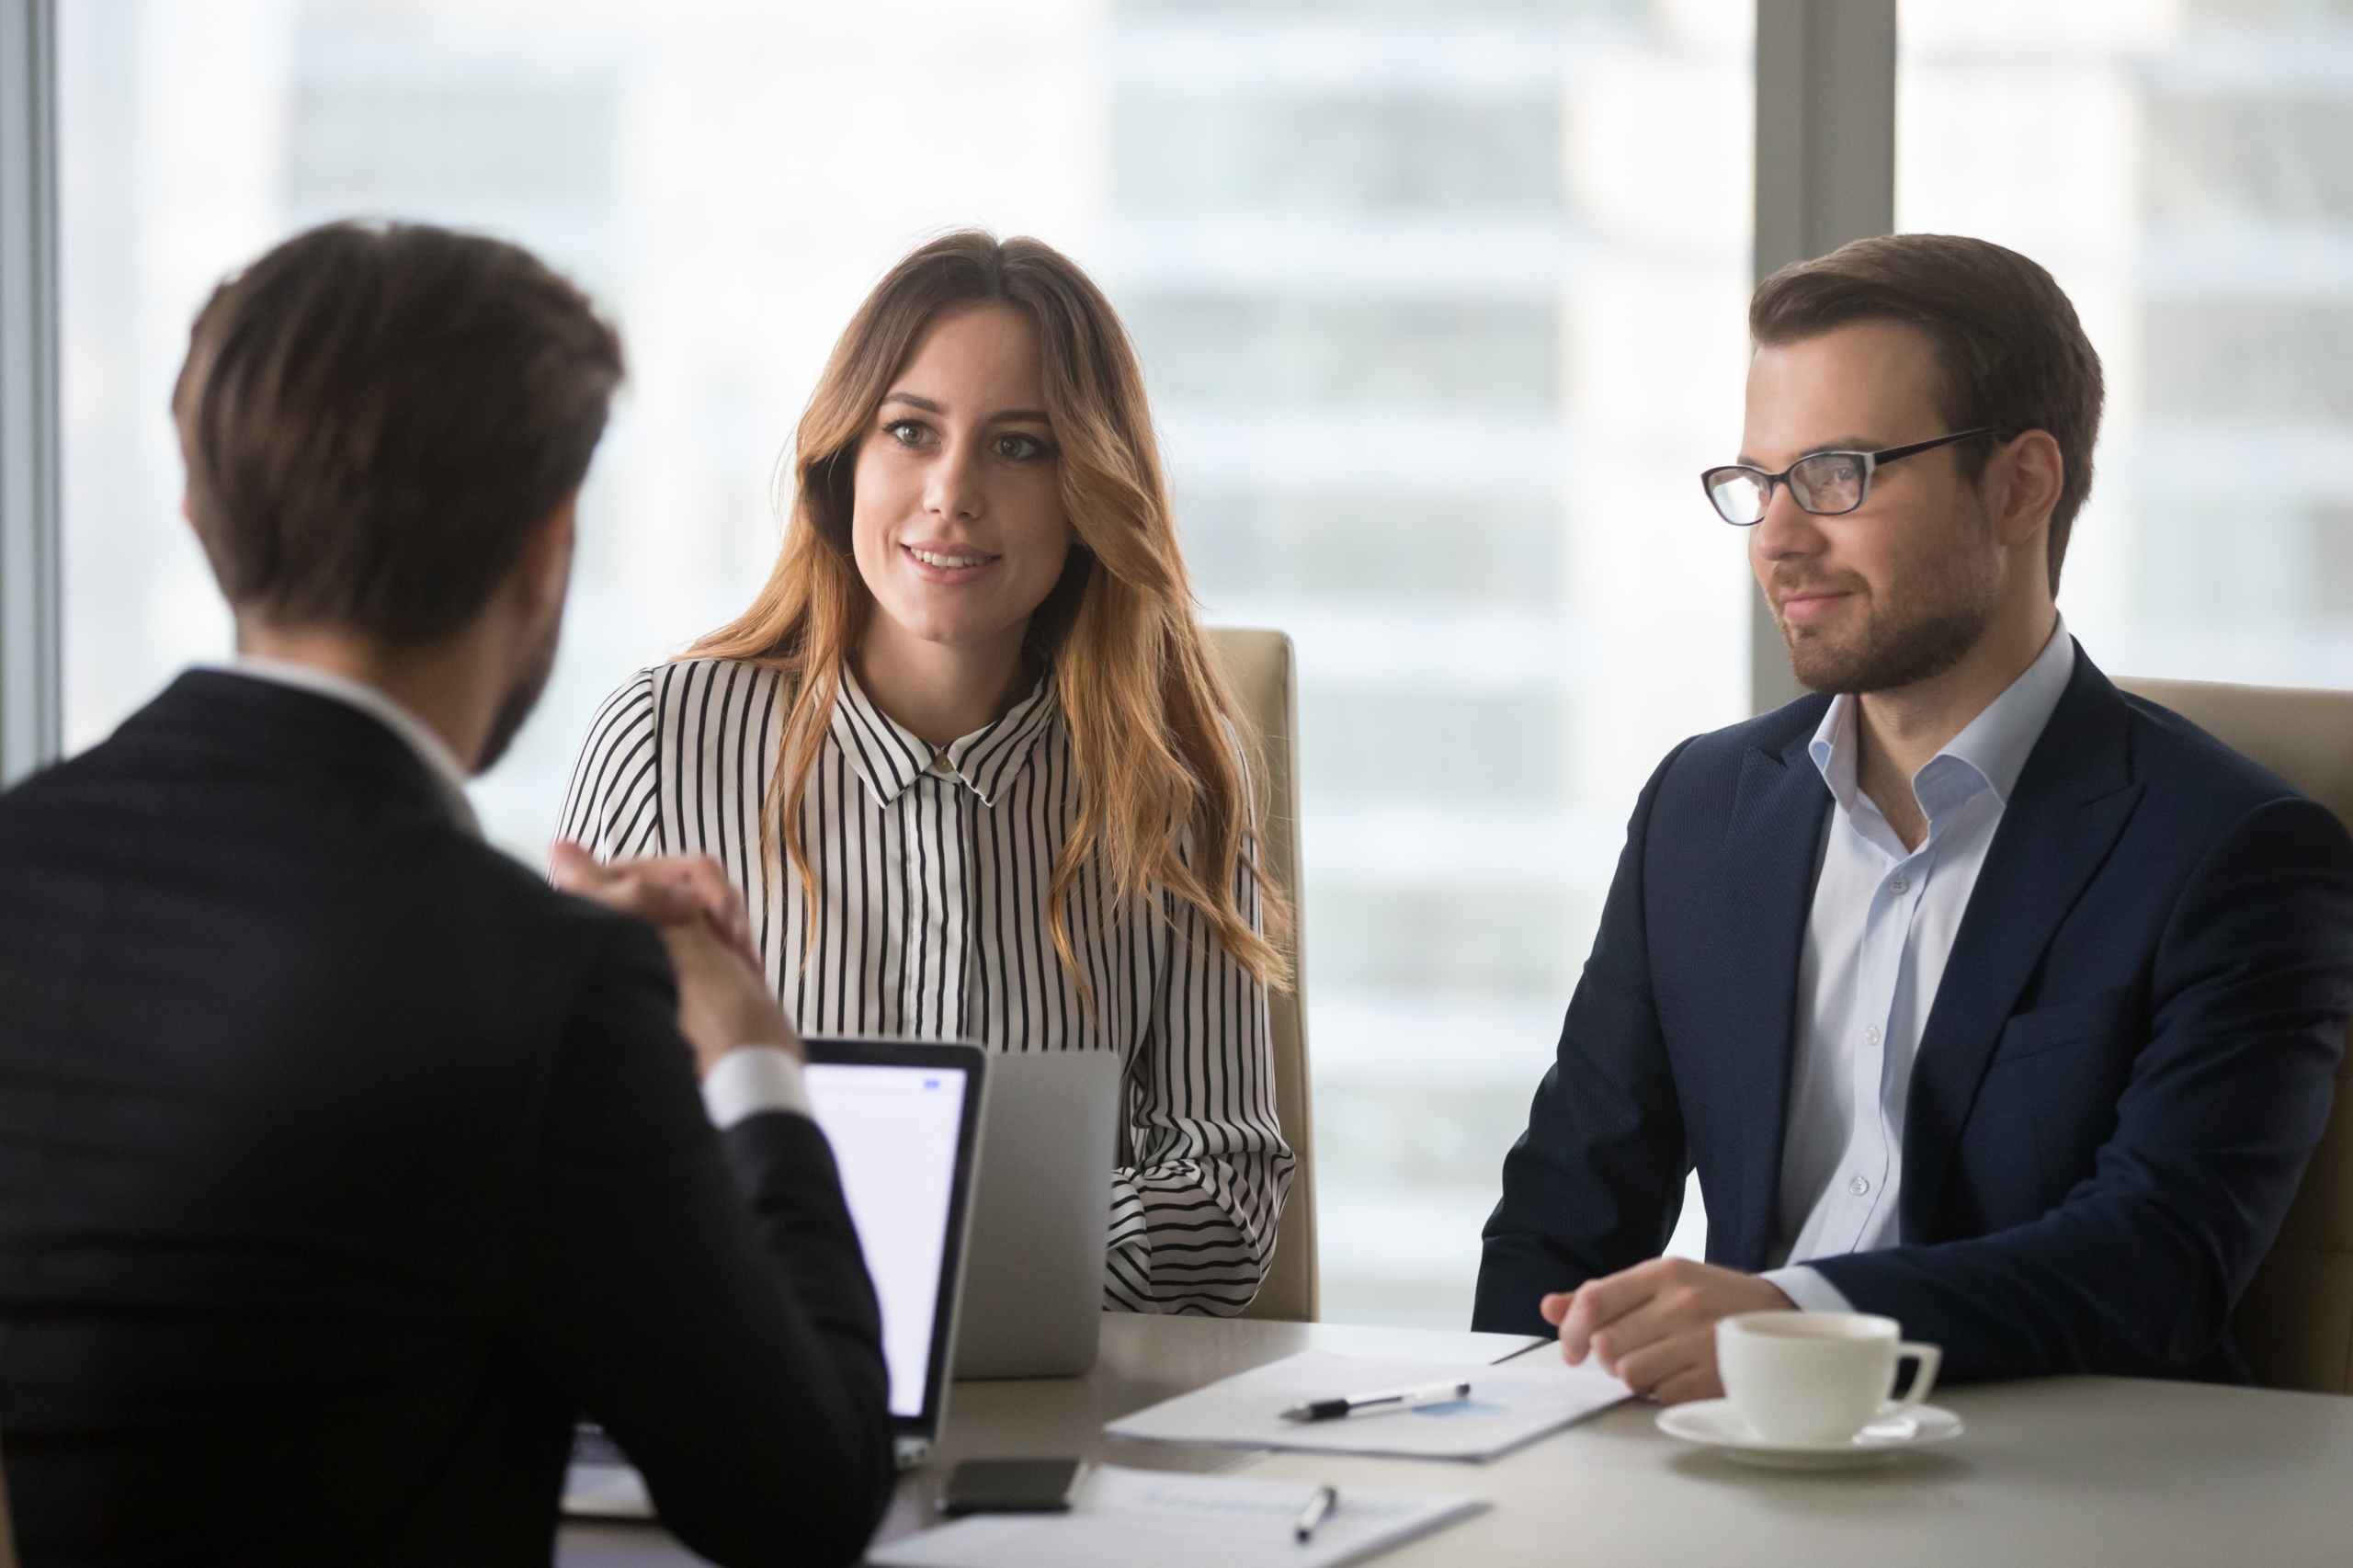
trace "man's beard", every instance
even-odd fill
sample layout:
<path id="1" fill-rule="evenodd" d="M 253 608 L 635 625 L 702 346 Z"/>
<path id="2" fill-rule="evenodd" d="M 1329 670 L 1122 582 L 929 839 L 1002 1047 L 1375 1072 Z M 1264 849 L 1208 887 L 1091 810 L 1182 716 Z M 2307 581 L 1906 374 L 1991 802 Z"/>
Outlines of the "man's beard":
<path id="1" fill-rule="evenodd" d="M 534 710 L 551 676 L 556 660 L 561 631 L 561 619 L 552 620 L 533 659 L 502 699 L 483 745 L 475 769 L 476 775 L 486 774 L 501 759 Z"/>
<path id="2" fill-rule="evenodd" d="M 1863 694 L 1898 689 L 1938 676 L 1958 665 L 1980 641 L 1998 608 L 1999 574 L 1972 572 L 1976 561 L 1964 559 L 1915 587 L 1904 608 L 1883 608 L 1874 596 L 1871 612 L 1859 637 L 1844 644 L 1791 626 L 1777 613 L 1799 681 L 1813 691 L 1828 694 Z"/>

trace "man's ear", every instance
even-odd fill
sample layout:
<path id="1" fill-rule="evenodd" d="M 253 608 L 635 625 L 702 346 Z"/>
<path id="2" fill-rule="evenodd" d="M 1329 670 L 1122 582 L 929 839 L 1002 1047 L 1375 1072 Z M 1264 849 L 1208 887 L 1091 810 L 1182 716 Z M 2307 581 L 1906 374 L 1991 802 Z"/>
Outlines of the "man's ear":
<path id="1" fill-rule="evenodd" d="M 2004 478 L 1995 526 L 2004 544 L 2019 546 L 2043 534 L 2064 485 L 2064 460 L 2056 439 L 2048 432 L 2035 428 L 2018 436 L 1996 461 L 2004 466 Z"/>

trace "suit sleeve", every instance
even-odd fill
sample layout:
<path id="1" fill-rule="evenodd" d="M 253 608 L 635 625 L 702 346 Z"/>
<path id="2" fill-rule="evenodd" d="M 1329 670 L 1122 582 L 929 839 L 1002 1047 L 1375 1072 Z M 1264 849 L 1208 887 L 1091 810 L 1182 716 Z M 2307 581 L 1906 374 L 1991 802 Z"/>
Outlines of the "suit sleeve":
<path id="1" fill-rule="evenodd" d="M 1685 1128 L 1652 990 L 1645 923 L 1643 873 L 1646 842 L 1661 790 L 1683 747 L 1677 747 L 1658 767 L 1638 800 L 1593 949 L 1566 1014 L 1555 1060 L 1535 1094 L 1528 1128 L 1505 1158 L 1502 1198 L 1487 1222 L 1472 1327 L 1482 1331 L 1552 1335 L 1538 1311 L 1540 1298 L 1659 1255 L 1675 1230 L 1689 1164 Z"/>
<path id="2" fill-rule="evenodd" d="M 2136 1054 L 2091 1175 L 2040 1220 L 1973 1239 L 1814 1259 L 1813 1266 L 1860 1309 L 1899 1318 L 1908 1336 L 1941 1344 L 1952 1379 L 2022 1376 L 2072 1371 L 2172 1376 L 2216 1352 L 2236 1301 L 2276 1235 L 2326 1121 L 2353 990 L 2353 842 L 2330 812 L 2309 801 L 2283 798 L 2255 808 L 2203 858 L 2167 919 L 2152 967 L 2150 1038 Z"/>
<path id="3" fill-rule="evenodd" d="M 688 1049 L 675 1028 L 675 987 L 657 937 L 633 922 L 611 921 L 605 950 L 591 969 L 548 1090 L 540 1151 L 525 1198 L 516 1334 L 543 1376 L 608 1431 L 644 1476 L 663 1522 L 693 1550 L 720 1563 L 839 1564 L 858 1559 L 890 1494 L 892 1468 L 878 1309 L 825 1140 L 809 1119 L 782 1111 L 753 1116 L 720 1136 L 705 1119 Z"/>

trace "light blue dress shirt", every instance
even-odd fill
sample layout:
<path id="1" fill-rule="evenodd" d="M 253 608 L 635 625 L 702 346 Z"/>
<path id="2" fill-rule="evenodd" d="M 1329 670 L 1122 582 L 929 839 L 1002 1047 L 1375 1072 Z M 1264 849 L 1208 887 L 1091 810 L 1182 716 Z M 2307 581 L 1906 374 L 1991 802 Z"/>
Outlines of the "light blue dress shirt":
<path id="1" fill-rule="evenodd" d="M 2073 676 L 2075 649 L 2062 619 L 2034 664 L 1913 777 L 1912 787 L 1929 828 L 1917 848 L 1907 849 L 1858 781 L 1857 705 L 1849 695 L 1835 698 L 1810 744 L 1810 755 L 1834 797 L 1800 961 L 1799 998 L 1773 1264 L 1766 1276 L 1803 1310 L 1851 1311 L 1846 1297 L 1805 1261 L 1891 1245 L 1897 1240 L 1906 1105 L 1915 1057 L 1966 907 L 2018 777 Z"/>

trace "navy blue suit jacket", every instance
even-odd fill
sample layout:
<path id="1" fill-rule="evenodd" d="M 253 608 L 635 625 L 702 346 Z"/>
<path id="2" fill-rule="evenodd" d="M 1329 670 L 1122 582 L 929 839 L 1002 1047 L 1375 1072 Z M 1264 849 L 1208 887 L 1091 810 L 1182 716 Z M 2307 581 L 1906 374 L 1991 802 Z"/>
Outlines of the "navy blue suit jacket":
<path id="1" fill-rule="evenodd" d="M 2168 710 L 2120 693 L 2079 651 L 2072 680 L 2017 782 L 1962 921 L 1918 1049 L 1904 1126 L 1898 1245 L 1813 1262 L 1859 1309 L 1900 1319 L 1908 1337 L 1941 1344 L 1950 1379 L 2084 1371 L 2250 1381 L 2227 1329 L 2231 1311 L 2277 1232 L 2326 1119 L 2353 992 L 2353 841 L 2332 814 Z M 1760 1271 L 1775 1241 L 1802 946 L 1830 796 L 1806 750 L 1828 701 L 1819 696 L 1680 745 L 1643 790 L 1596 941 L 1525 1133 L 1506 1158 L 1503 1198 L 1486 1226 L 1474 1328 L 1546 1334 L 1538 1298 L 1659 1255 L 1677 1221 L 1687 1173 L 1696 1165 L 1708 1211 L 1710 1262 Z"/>

